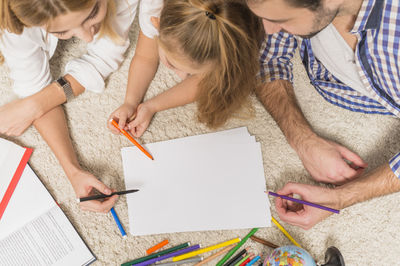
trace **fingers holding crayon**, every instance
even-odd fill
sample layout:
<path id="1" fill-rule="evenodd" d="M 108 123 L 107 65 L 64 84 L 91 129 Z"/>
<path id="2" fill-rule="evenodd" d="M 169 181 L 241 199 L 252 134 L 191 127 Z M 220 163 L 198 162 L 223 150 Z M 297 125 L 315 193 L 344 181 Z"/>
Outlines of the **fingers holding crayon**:
<path id="1" fill-rule="evenodd" d="M 136 111 L 137 107 L 126 103 L 122 105 L 111 114 L 108 120 L 107 125 L 108 129 L 114 134 L 121 134 L 120 130 L 113 125 L 111 121 L 114 120 L 119 123 L 118 124 L 119 128 L 126 130 L 128 130 L 127 125 L 130 121 L 131 121 L 132 117 Z"/>

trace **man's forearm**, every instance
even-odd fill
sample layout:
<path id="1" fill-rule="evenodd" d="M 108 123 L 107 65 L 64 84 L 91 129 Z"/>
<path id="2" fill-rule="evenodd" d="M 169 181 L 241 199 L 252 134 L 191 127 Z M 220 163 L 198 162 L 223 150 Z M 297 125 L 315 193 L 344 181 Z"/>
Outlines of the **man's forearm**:
<path id="1" fill-rule="evenodd" d="M 261 101 L 267 110 L 275 120 L 287 139 L 290 145 L 297 151 L 303 141 L 313 135 L 315 135 L 300 109 L 297 103 L 292 85 L 289 81 L 281 80 L 277 80 L 264 84 L 257 88 L 256 92 L 258 97 Z"/>
<path id="2" fill-rule="evenodd" d="M 339 208 L 345 208 L 355 204 L 361 202 L 377 197 L 389 194 L 400 191 L 400 179 L 395 175 L 387 163 L 375 169 L 370 173 L 352 181 L 344 185 L 334 188 L 338 191 L 339 201 Z"/>

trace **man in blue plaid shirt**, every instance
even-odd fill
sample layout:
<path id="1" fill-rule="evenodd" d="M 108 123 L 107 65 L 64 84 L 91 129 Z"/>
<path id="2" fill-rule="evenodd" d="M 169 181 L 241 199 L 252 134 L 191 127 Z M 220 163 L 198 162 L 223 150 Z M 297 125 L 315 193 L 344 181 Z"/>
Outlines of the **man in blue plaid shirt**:
<path id="1" fill-rule="evenodd" d="M 292 86 L 292 65 L 290 61 L 294 54 L 295 49 L 299 48 L 301 57 L 311 82 L 324 99 L 335 105 L 357 112 L 400 116 L 400 0 L 247 0 L 250 9 L 263 20 L 267 36 L 263 44 L 260 76 L 264 83 L 256 92 L 266 108 L 277 122 L 290 144 L 297 152 L 305 167 L 314 179 L 321 182 L 341 185 L 334 189 L 295 183 L 287 183 L 278 193 L 286 195 L 298 194 L 305 200 L 340 209 L 376 197 L 395 192 L 400 191 L 400 153 L 394 156 L 390 161 L 367 174 L 363 174 L 363 170 L 367 165 L 357 154 L 334 142 L 322 138 L 314 133 L 297 105 Z M 277 211 L 281 219 L 289 223 L 308 229 L 327 217 L 329 213 L 312 207 L 295 205 L 290 202 L 278 198 L 275 203 Z"/>

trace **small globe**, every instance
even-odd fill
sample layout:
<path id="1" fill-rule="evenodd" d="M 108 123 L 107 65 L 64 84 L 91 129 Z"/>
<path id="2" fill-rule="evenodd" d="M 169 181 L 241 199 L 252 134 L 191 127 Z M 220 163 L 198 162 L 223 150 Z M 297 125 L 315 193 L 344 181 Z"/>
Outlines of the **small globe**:
<path id="1" fill-rule="evenodd" d="M 264 262 L 263 266 L 317 266 L 314 260 L 307 251 L 303 249 L 296 246 L 281 246 L 283 247 L 276 248 Z"/>

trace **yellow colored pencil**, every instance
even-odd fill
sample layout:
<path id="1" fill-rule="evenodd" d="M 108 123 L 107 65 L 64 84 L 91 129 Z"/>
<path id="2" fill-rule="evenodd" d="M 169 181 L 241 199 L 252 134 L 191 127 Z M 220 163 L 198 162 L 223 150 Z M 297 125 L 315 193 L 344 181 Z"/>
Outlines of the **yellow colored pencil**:
<path id="1" fill-rule="evenodd" d="M 227 246 L 227 247 L 217 252 L 203 260 L 204 261 L 199 262 L 193 266 L 198 266 L 203 265 L 211 261 L 221 255 L 228 252 L 229 251 L 235 246 L 233 245 L 229 246 Z"/>
<path id="2" fill-rule="evenodd" d="M 271 216 L 272 221 L 283 233 L 292 243 L 298 247 L 300 247 L 301 249 L 301 247 L 287 231 L 282 227 L 275 218 Z"/>
<path id="3" fill-rule="evenodd" d="M 231 240 L 230 240 L 205 248 L 194 251 L 178 256 L 174 257 L 172 261 L 174 262 L 189 258 L 200 254 L 204 253 L 220 248 L 236 243 L 240 242 L 240 238 L 236 238 Z"/>

